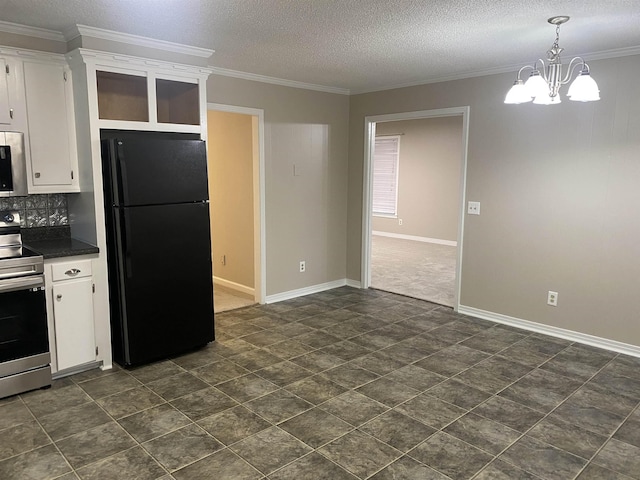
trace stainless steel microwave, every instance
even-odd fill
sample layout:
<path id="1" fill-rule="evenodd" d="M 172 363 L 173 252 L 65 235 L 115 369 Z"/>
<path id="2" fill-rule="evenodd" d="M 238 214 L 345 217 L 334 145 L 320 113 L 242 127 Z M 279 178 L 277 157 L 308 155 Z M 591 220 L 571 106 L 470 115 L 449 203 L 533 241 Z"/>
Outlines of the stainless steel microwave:
<path id="1" fill-rule="evenodd" d="M 0 132 L 0 197 L 27 196 L 26 158 L 25 157 L 24 138 L 23 133 L 17 132 Z"/>

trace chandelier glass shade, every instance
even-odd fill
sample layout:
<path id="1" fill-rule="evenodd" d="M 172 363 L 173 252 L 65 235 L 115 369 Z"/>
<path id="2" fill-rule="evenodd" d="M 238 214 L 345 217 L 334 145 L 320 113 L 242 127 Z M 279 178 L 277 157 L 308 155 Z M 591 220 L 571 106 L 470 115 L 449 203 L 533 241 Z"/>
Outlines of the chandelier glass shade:
<path id="1" fill-rule="evenodd" d="M 561 103 L 559 92 L 561 86 L 569 83 L 575 72 L 579 67 L 579 74 L 571 84 L 567 93 L 570 100 L 585 102 L 594 101 L 600 99 L 598 86 L 591 76 L 588 64 L 580 57 L 573 58 L 568 65 L 566 74 L 563 78 L 562 71 L 563 67 L 559 54 L 564 50 L 558 46 L 560 25 L 568 21 L 569 17 L 563 16 L 548 18 L 549 23 L 556 26 L 556 39 L 553 45 L 547 52 L 547 62 L 539 58 L 533 65 L 524 65 L 518 72 L 517 78 L 513 85 L 506 95 L 504 103 L 509 104 L 517 104 L 531 102 L 535 104 L 552 105 Z M 523 71 L 532 70 L 526 82 L 522 80 Z"/>

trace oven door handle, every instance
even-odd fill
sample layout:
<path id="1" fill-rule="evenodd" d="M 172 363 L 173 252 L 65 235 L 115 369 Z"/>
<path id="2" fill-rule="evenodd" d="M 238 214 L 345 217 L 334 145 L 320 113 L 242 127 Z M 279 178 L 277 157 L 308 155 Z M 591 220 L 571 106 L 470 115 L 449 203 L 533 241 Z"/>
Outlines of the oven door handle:
<path id="1" fill-rule="evenodd" d="M 3 279 L 0 283 L 0 293 L 31 289 L 32 288 L 39 288 L 44 286 L 44 275 L 32 275 L 34 276 Z"/>

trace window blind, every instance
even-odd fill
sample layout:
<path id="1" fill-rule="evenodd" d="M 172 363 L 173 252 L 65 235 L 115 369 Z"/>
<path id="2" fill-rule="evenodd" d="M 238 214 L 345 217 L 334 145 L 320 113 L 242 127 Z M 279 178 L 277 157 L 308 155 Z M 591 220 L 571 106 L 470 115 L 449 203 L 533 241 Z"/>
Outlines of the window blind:
<path id="1" fill-rule="evenodd" d="M 393 216 L 397 215 L 397 195 L 399 152 L 399 137 L 384 137 L 375 139 L 374 153 L 373 186 L 373 201 L 372 210 L 374 215 Z"/>

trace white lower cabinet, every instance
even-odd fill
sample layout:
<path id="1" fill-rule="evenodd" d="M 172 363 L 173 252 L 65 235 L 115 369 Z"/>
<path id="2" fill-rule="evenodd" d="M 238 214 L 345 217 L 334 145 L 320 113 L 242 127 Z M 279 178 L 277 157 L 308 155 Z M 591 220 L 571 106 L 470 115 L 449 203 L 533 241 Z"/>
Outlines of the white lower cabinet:
<path id="1" fill-rule="evenodd" d="M 66 258 L 58 261 L 45 262 L 45 280 L 47 292 L 47 299 L 52 359 L 52 368 L 54 372 L 70 369 L 95 362 L 96 358 L 96 346 L 94 325 L 92 259 L 80 259 L 70 260 Z"/>

